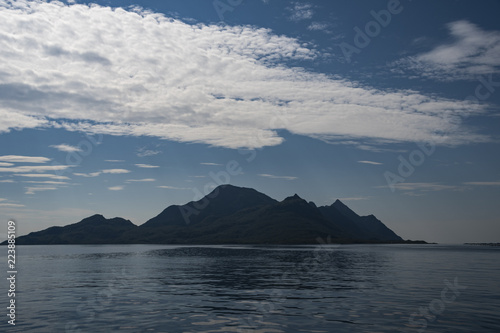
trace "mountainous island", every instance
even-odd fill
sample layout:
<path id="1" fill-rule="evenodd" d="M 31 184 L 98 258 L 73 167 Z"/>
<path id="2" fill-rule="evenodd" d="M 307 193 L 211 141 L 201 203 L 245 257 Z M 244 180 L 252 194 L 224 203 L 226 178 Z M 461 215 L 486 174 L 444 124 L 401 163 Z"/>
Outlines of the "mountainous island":
<path id="1" fill-rule="evenodd" d="M 287 198 L 280 202 L 253 189 L 227 185 L 221 185 L 199 201 L 193 201 L 183 205 L 172 205 L 140 226 L 135 225 L 130 221 L 119 217 L 107 219 L 101 215 L 93 215 L 77 223 L 62 227 L 56 226 L 16 238 L 17 245 L 68 244 L 317 244 L 318 237 L 324 238 L 329 237 L 333 243 L 345 244 L 354 243 L 402 243 L 409 242 L 426 243 L 422 241 L 406 241 L 392 231 L 373 215 L 360 216 L 338 200 L 331 205 L 318 207 L 312 202 L 307 202 L 296 194 Z"/>

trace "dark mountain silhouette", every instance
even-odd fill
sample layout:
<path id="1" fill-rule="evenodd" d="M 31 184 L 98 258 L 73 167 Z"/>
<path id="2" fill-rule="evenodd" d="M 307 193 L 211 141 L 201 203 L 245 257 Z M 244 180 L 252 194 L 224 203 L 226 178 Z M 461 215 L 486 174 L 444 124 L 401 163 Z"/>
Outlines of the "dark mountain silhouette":
<path id="1" fill-rule="evenodd" d="M 120 218 L 107 219 L 100 215 L 96 214 L 77 223 L 62 227 L 56 226 L 40 231 L 31 233 L 25 236 L 17 237 L 16 244 L 36 245 L 37 244 L 109 244 L 111 240 L 116 239 L 126 231 L 134 230 L 139 228 L 130 221 Z"/>
<path id="2" fill-rule="evenodd" d="M 221 185 L 208 195 L 198 201 L 194 202 L 193 201 L 181 206 L 174 205 L 167 208 L 157 216 L 144 223 L 141 227 L 160 227 L 172 225 L 182 226 L 189 225 L 195 225 L 202 222 L 206 223 L 218 218 L 230 215 L 243 209 L 272 204 L 276 203 L 277 201 L 253 189 L 247 188 L 241 188 L 229 185 Z"/>
<path id="3" fill-rule="evenodd" d="M 141 243 L 172 244 L 316 244 L 318 238 L 330 237 L 335 243 L 400 243 L 405 241 L 372 215 L 360 216 L 338 200 L 330 206 L 317 207 L 314 203 L 305 201 L 296 194 L 279 202 L 253 189 L 223 184 L 199 201 L 193 201 L 181 206 L 177 205 L 170 206 L 139 227 L 122 218 L 106 219 L 101 215 L 95 215 L 85 219 L 78 223 L 62 227 L 52 227 L 42 231 L 34 232 L 16 239 L 16 244 L 130 244 Z"/>

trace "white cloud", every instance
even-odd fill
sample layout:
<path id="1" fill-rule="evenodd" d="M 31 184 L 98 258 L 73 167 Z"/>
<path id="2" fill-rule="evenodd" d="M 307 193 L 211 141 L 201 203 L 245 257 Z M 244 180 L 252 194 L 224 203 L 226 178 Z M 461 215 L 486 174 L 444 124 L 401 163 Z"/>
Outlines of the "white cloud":
<path id="1" fill-rule="evenodd" d="M 26 177 L 33 178 L 48 178 L 58 180 L 69 180 L 70 178 L 65 176 L 61 176 L 53 174 L 15 174 L 14 176 Z"/>
<path id="2" fill-rule="evenodd" d="M 115 191 L 120 191 L 124 189 L 124 186 L 114 186 L 112 187 L 108 187 L 108 190 Z"/>
<path id="3" fill-rule="evenodd" d="M 319 22 L 312 22 L 308 27 L 307 29 L 311 31 L 326 31 L 330 25 L 329 23 Z"/>
<path id="4" fill-rule="evenodd" d="M 138 149 L 137 153 L 135 154 L 139 157 L 143 157 L 152 156 L 162 153 L 159 151 L 153 150 L 149 150 L 143 147 L 143 148 Z"/>
<path id="5" fill-rule="evenodd" d="M 395 63 L 396 68 L 414 71 L 425 77 L 447 81 L 461 79 L 476 79 L 478 75 L 492 74 L 500 71 L 500 31 L 487 31 L 470 22 L 465 20 L 450 22 L 447 26 L 451 37 L 455 40 L 451 43 L 440 45 L 428 52 L 411 57 L 405 58 Z"/>
<path id="6" fill-rule="evenodd" d="M 338 200 L 343 201 L 355 201 L 366 200 L 369 198 L 367 197 L 348 197 L 344 198 L 341 198 Z"/>
<path id="7" fill-rule="evenodd" d="M 123 174 L 130 173 L 131 171 L 124 169 L 106 169 L 101 171 L 103 172 L 101 173 L 110 174 Z"/>
<path id="8" fill-rule="evenodd" d="M 5 167 L 0 167 L 0 172 L 22 173 L 37 172 L 55 171 L 59 171 L 64 170 L 71 167 L 72 166 L 64 165 L 53 165 L 51 166 L 27 166 Z"/>
<path id="9" fill-rule="evenodd" d="M 89 173 L 73 173 L 73 175 L 83 177 L 89 178 L 101 176 L 99 175 L 103 174 L 123 174 L 130 173 L 131 171 L 124 169 L 106 169 L 100 171 Z"/>
<path id="10" fill-rule="evenodd" d="M 259 174 L 259 176 L 268 178 L 277 179 L 291 180 L 295 180 L 299 178 L 298 177 L 288 176 L 278 176 L 270 174 Z"/>
<path id="11" fill-rule="evenodd" d="M 292 3 L 293 7 L 287 9 L 291 12 L 290 19 L 290 20 L 294 21 L 298 21 L 310 19 L 312 18 L 314 14 L 313 7 L 311 4 L 305 3 L 294 2 Z"/>
<path id="12" fill-rule="evenodd" d="M 17 163 L 15 162 L 22 163 L 45 163 L 50 161 L 51 159 L 44 157 L 25 156 L 11 155 L 3 155 L 5 156 L 0 156 L 0 161 L 7 162 L 12 162 Z"/>
<path id="13" fill-rule="evenodd" d="M 20 116 L 0 125 L 0 132 L 13 128 L 30 128 L 41 126 L 109 135 L 150 136 L 182 142 L 195 142 L 230 148 L 256 148 L 281 144 L 284 139 L 278 135 L 277 129 L 286 129 L 292 133 L 335 142 L 346 140 L 371 139 L 375 142 L 433 141 L 437 144 L 462 144 L 491 140 L 488 136 L 472 132 L 462 125 L 460 115 L 467 112 L 482 112 L 487 106 L 474 105 L 408 90 L 394 91 L 379 90 L 339 78 L 306 71 L 296 66 L 297 61 L 312 61 L 322 54 L 297 39 L 274 34 L 271 30 L 257 27 L 190 24 L 155 13 L 138 10 L 111 9 L 97 5 L 66 5 L 60 2 L 27 1 L 23 0 L 12 2 L 0 0 L 0 34 L 4 35 L 0 57 L 0 69 L 5 75 L 0 76 L 0 119 Z M 312 17 L 312 5 L 293 3 L 297 19 Z M 150 156 L 160 152 L 146 149 L 138 152 L 138 156 Z M 288 60 L 293 60 L 295 67 L 287 67 Z"/>
<path id="14" fill-rule="evenodd" d="M 210 166 L 222 166 L 222 164 L 214 163 L 206 162 L 202 162 L 204 163 L 200 163 L 201 165 Z"/>
<path id="15" fill-rule="evenodd" d="M 148 178 L 144 179 L 130 179 L 125 182 L 154 182 L 157 180 L 152 178 L 151 178 Z"/>
<path id="16" fill-rule="evenodd" d="M 372 161 L 358 161 L 358 163 L 366 164 L 377 165 L 382 165 L 383 163 L 376 162 Z"/>
<path id="17" fill-rule="evenodd" d="M 467 182 L 463 183 L 466 185 L 481 186 L 500 186 L 500 181 L 491 181 L 489 182 Z"/>
<path id="18" fill-rule="evenodd" d="M 26 206 L 21 204 L 5 203 L 0 203 L 0 207 L 13 207 L 17 208 L 24 207 Z"/>
<path id="19" fill-rule="evenodd" d="M 52 145 L 49 147 L 54 148 L 59 150 L 59 151 L 71 153 L 72 152 L 79 152 L 83 151 L 78 147 L 65 144 L 60 144 L 58 145 Z"/>
<path id="20" fill-rule="evenodd" d="M 134 165 L 140 168 L 159 168 L 159 166 L 152 165 L 146 164 L 136 164 Z"/>
<path id="21" fill-rule="evenodd" d="M 33 195 L 37 193 L 35 192 L 43 191 L 56 190 L 59 188 L 55 187 L 47 187 L 41 186 L 39 187 L 27 187 L 25 188 L 26 190 L 25 194 Z"/>
<path id="22" fill-rule="evenodd" d="M 0 167 L 7 167 L 15 165 L 12 163 L 0 162 Z"/>
<path id="23" fill-rule="evenodd" d="M 92 173 L 73 173 L 73 175 L 84 177 L 88 178 L 95 177 L 99 176 L 101 173 L 102 172 L 94 172 Z"/>
<path id="24" fill-rule="evenodd" d="M 15 183 L 15 181 L 10 179 L 5 179 L 7 180 L 0 180 L 0 183 Z"/>
<path id="25" fill-rule="evenodd" d="M 444 185 L 437 183 L 425 183 L 402 183 L 394 184 L 393 186 L 396 190 L 407 191 L 427 192 L 431 192 L 449 190 L 462 190 L 463 188 L 459 186 L 449 185 Z M 381 186 L 378 188 L 385 188 L 389 186 Z"/>
<path id="26" fill-rule="evenodd" d="M 23 181 L 23 183 L 40 184 L 58 185 L 65 185 L 70 184 L 66 182 L 56 181 Z"/>
<path id="27" fill-rule="evenodd" d="M 163 185 L 161 186 L 157 186 L 157 188 L 165 189 L 180 190 L 189 190 L 192 188 L 183 188 L 171 186 L 167 186 Z"/>

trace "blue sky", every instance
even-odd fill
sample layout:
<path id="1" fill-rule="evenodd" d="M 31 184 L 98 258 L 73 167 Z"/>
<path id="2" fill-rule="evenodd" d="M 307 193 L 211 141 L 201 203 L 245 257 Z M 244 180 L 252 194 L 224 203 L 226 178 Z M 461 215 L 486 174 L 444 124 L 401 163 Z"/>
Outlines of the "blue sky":
<path id="1" fill-rule="evenodd" d="M 500 165 L 498 131 L 500 127 L 500 24 L 497 17 L 500 7 L 498 1 L 483 1 L 480 6 L 469 1 L 235 1 L 108 1 L 88 2 L 0 1 L 0 194 L 0 220 L 17 219 L 19 234 L 72 223 L 99 212 L 107 217 L 123 216 L 140 225 L 170 205 L 196 200 L 222 182 L 254 188 L 279 200 L 295 193 L 322 206 L 340 199 L 358 213 L 375 215 L 404 238 L 450 243 L 499 241 Z"/>

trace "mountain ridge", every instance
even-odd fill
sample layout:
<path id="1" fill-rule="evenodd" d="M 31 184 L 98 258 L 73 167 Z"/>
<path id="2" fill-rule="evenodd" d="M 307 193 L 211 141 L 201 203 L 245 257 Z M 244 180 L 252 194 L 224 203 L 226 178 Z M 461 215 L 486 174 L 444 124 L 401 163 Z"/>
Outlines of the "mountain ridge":
<path id="1" fill-rule="evenodd" d="M 129 221 L 119 217 L 108 219 L 98 213 L 75 223 L 60 227 L 53 227 L 16 238 L 16 244 L 196 244 L 315 244 L 318 237 L 328 237 L 335 243 L 407 243 L 373 215 L 359 216 L 338 199 L 332 205 L 319 207 L 312 202 L 306 201 L 297 194 L 278 201 L 254 189 L 226 184 L 219 186 L 206 196 L 197 201 L 192 201 L 182 205 L 170 205 L 159 214 L 138 226 Z"/>

